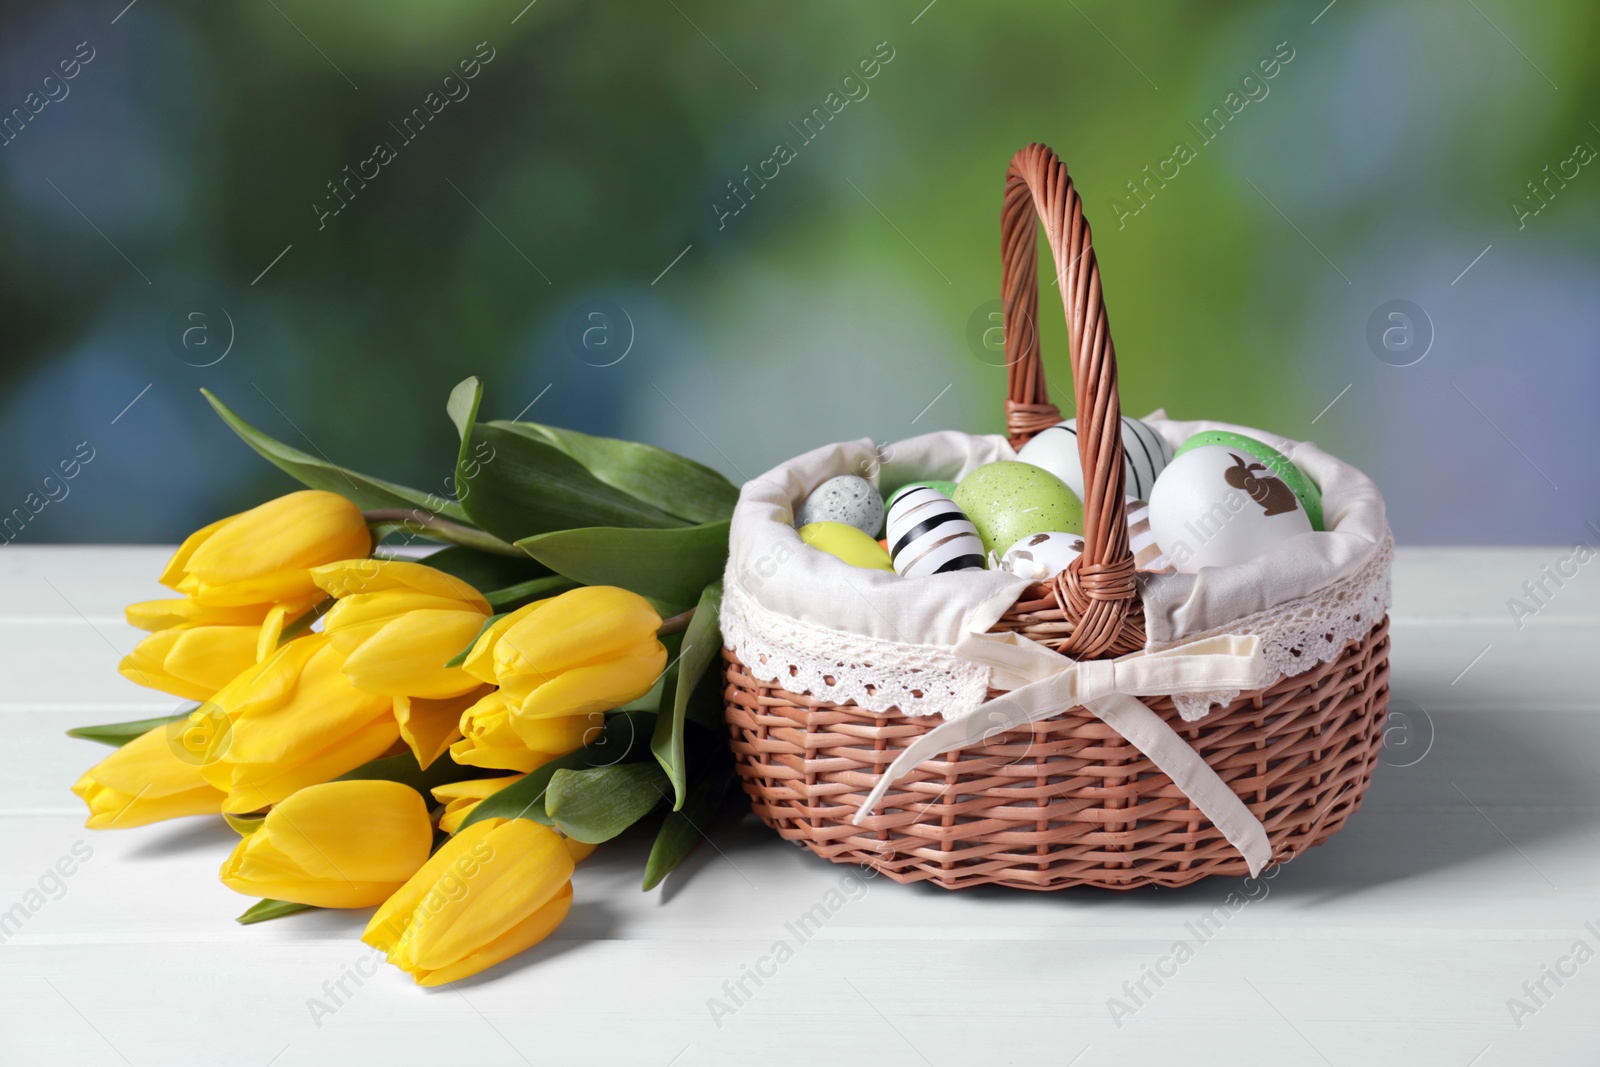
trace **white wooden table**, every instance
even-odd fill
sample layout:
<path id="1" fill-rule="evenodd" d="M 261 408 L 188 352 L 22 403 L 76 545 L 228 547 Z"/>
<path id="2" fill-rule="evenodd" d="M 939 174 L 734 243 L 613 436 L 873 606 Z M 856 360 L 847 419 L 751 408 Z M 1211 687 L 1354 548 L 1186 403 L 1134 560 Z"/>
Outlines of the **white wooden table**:
<path id="1" fill-rule="evenodd" d="M 506 1064 L 1081 1064 L 1600 1064 L 1600 643 L 1600 574 L 1583 569 L 1518 630 L 1506 602 L 1564 550 L 1403 550 L 1395 578 L 1393 643 L 1394 737 L 1363 808 L 1339 837 L 1287 866 L 1242 909 L 1213 913 L 1242 883 L 1222 880 L 1175 891 L 1025 893 L 904 887 L 820 861 L 748 821 L 700 850 L 662 891 L 640 893 L 641 843 L 624 840 L 602 849 L 579 870 L 573 914 L 545 945 L 452 989 L 421 991 L 356 940 L 368 913 L 318 912 L 245 928 L 231 921 L 249 902 L 220 886 L 215 874 L 234 837 L 219 819 L 191 819 L 121 832 L 88 832 L 69 784 L 108 749 L 62 736 L 69 726 L 166 714 L 177 702 L 124 681 L 113 667 L 138 637 L 121 619 L 122 604 L 162 594 L 153 580 L 168 549 L 8 547 L 0 552 L 0 754 L 0 916 L 0 1064 Z M 797 938 L 791 924 L 820 903 L 826 918 Z M 62 879 L 50 872 L 76 849 L 93 853 Z"/>

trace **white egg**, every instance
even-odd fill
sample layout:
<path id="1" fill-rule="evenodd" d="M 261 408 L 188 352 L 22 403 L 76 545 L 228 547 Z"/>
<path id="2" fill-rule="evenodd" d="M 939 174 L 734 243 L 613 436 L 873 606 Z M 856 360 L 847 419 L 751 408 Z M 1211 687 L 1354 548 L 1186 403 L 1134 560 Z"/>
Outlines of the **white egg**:
<path id="1" fill-rule="evenodd" d="M 1138 570 L 1147 572 L 1170 571 L 1175 569 L 1170 559 L 1165 555 L 1150 528 L 1148 504 L 1141 500 L 1130 498 L 1126 501 L 1129 542 Z"/>
<path id="2" fill-rule="evenodd" d="M 1122 438 L 1125 456 L 1125 494 L 1131 497 L 1146 499 L 1157 478 L 1172 459 L 1172 448 L 1155 429 L 1139 420 L 1122 416 Z M 1079 453 L 1075 419 L 1069 419 L 1039 433 L 1018 452 L 1018 459 L 1050 471 L 1072 488 L 1081 500 L 1084 496 L 1084 482 Z"/>
<path id="3" fill-rule="evenodd" d="M 942 493 L 928 486 L 916 486 L 896 495 L 887 515 L 887 542 L 895 572 L 904 577 L 916 577 L 959 570 L 984 569 L 983 545 L 976 528 L 961 509 Z"/>
<path id="4" fill-rule="evenodd" d="M 1082 554 L 1084 543 L 1082 535 L 1063 532 L 1043 532 L 1024 537 L 1008 548 L 998 561 L 996 567 L 1033 581 L 1044 581 L 1060 573 Z"/>
<path id="5" fill-rule="evenodd" d="M 1194 573 L 1207 566 L 1227 566 L 1246 562 L 1284 541 L 1312 530 L 1309 518 L 1292 490 L 1248 452 L 1223 446 L 1198 447 L 1173 459 L 1156 481 L 1148 499 L 1148 527 L 1156 542 L 1179 572 Z"/>

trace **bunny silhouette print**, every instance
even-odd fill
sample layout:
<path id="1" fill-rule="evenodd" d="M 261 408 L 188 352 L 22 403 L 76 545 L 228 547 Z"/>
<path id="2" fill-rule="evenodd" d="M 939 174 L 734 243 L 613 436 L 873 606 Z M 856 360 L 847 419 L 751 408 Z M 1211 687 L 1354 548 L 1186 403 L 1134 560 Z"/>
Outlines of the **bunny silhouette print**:
<path id="1" fill-rule="evenodd" d="M 1294 492 L 1280 479 L 1268 473 L 1260 475 L 1253 472 L 1266 472 L 1267 468 L 1260 462 L 1248 462 L 1244 457 L 1234 453 L 1230 453 L 1236 465 L 1225 472 L 1225 479 L 1230 486 L 1244 490 L 1252 500 L 1262 507 L 1267 517 L 1294 511 L 1299 504 Z"/>

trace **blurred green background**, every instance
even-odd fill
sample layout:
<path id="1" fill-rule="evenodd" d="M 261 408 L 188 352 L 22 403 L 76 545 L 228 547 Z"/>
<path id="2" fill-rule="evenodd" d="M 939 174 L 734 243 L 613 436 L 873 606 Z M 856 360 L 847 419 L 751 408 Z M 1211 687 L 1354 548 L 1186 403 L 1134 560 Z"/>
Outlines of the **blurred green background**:
<path id="1" fill-rule="evenodd" d="M 783 6 L 722 0 L 351 2 L 8 4 L 0 18 L 0 248 L 1 507 L 26 511 L 7 541 L 166 541 L 292 485 L 222 428 L 197 391 L 207 386 L 269 434 L 370 473 L 442 491 L 455 451 L 444 396 L 466 374 L 487 378 L 486 417 L 524 417 L 676 448 L 741 480 L 828 440 L 1000 428 L 1005 371 L 981 338 L 998 295 L 998 212 L 1007 159 L 1030 139 L 1051 143 L 1068 163 L 1090 211 L 1121 363 L 1124 410 L 1234 420 L 1323 444 L 1378 478 L 1402 542 L 1596 541 L 1600 307 L 1600 105 L 1593 39 L 1600 8 L 1580 0 L 1254 3 L 823 2 Z M 1071 407 L 1059 302 L 1047 292 L 1041 316 L 1057 401 Z M 86 453 L 69 483 L 46 477 Z M 731 192 L 760 168 L 773 178 Z"/>

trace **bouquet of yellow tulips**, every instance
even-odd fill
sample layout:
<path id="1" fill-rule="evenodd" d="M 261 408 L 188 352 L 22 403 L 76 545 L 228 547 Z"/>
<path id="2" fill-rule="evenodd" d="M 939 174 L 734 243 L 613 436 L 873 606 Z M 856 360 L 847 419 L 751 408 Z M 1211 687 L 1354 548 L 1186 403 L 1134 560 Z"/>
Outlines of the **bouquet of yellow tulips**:
<path id="1" fill-rule="evenodd" d="M 574 864 L 637 822 L 655 826 L 643 887 L 651 889 L 691 851 L 727 796 L 732 777 L 712 663 L 721 647 L 717 615 L 735 487 L 715 471 L 660 449 L 527 422 L 478 421 L 482 382 L 469 378 L 453 390 L 446 408 L 461 437 L 448 498 L 345 470 L 260 433 L 207 392 L 207 400 L 247 445 L 309 487 L 199 529 L 180 546 L 159 578 L 180 596 L 128 606 L 128 623 L 150 632 L 119 666 L 130 681 L 194 702 L 170 717 L 74 729 L 70 734 L 117 747 L 74 785 L 94 829 L 129 828 L 184 815 L 222 815 L 242 838 L 219 872 L 228 888 L 261 899 L 238 918 L 251 923 L 313 908 L 377 908 L 362 938 L 426 986 L 477 973 L 544 939 L 568 913 Z"/>

